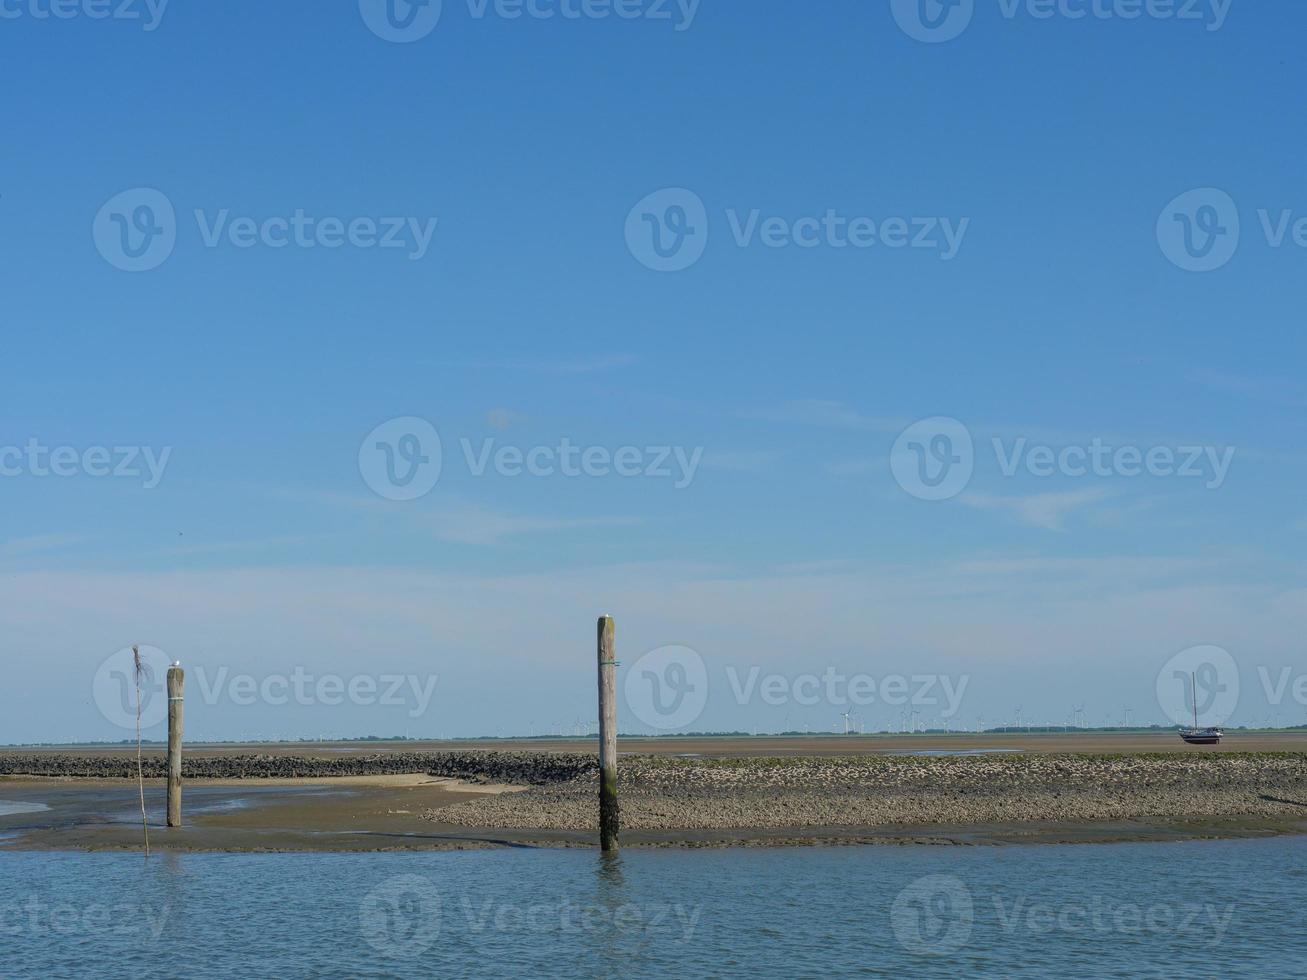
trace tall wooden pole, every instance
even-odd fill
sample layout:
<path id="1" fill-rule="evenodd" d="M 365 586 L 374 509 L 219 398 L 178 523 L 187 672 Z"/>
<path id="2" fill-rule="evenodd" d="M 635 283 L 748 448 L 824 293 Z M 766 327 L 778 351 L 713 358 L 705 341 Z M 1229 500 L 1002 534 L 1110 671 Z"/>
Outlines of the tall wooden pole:
<path id="1" fill-rule="evenodd" d="M 184 671 L 179 664 L 174 664 L 167 671 L 168 717 L 167 798 L 167 827 L 172 828 L 180 827 L 182 823 L 181 803 L 182 791 L 182 760 Z"/>
<path id="2" fill-rule="evenodd" d="M 615 686 L 615 669 L 617 665 L 615 656 L 614 622 L 611 616 L 604 615 L 598 619 L 598 673 L 600 760 L 600 794 L 599 807 L 601 847 L 604 851 L 618 850 L 619 808 L 617 782 L 617 728 Z"/>

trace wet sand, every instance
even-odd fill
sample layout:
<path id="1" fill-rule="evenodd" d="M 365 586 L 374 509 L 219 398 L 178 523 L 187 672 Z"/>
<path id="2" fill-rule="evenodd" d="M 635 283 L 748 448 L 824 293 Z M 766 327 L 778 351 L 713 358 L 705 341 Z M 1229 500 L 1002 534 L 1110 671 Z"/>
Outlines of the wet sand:
<path id="1" fill-rule="evenodd" d="M 152 849 L 178 851 L 359 851 L 492 846 L 497 842 L 466 828 L 452 828 L 447 836 L 420 819 L 424 810 L 522 788 L 509 785 L 484 786 L 451 779 L 414 775 L 292 780 L 207 780 L 188 783 L 184 790 L 184 827 L 169 830 L 165 825 L 165 788 L 162 780 L 146 780 L 146 810 Z M 49 810 L 0 816 L 0 849 L 75 850 L 141 850 L 143 839 L 138 785 L 132 780 L 0 777 L 0 801 L 47 805 Z"/>

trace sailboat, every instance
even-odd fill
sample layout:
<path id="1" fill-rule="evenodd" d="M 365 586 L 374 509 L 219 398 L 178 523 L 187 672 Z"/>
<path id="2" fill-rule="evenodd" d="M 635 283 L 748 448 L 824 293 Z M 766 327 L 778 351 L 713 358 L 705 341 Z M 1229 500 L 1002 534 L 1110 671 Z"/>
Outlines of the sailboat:
<path id="1" fill-rule="evenodd" d="M 1179 734 L 1182 740 L 1188 744 L 1205 745 L 1219 744 L 1223 736 L 1223 732 L 1219 727 L 1199 728 L 1196 692 L 1196 675 L 1191 672 L 1191 686 L 1194 710 L 1194 728 L 1189 730 L 1181 729 Z"/>

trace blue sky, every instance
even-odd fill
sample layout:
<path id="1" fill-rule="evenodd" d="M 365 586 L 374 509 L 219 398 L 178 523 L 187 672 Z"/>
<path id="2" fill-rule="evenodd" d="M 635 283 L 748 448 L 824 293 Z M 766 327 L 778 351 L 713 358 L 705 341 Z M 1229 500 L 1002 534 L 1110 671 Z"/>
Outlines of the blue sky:
<path id="1" fill-rule="evenodd" d="M 593 617 L 613 613 L 626 670 L 648 651 L 686 646 L 703 658 L 708 695 L 691 728 L 832 729 L 849 705 L 737 695 L 740 676 L 868 675 L 967 679 L 953 724 L 1087 715 L 1164 722 L 1156 681 L 1180 651 L 1206 644 L 1229 650 L 1241 693 L 1220 720 L 1307 722 L 1292 682 L 1307 672 L 1305 581 L 1303 248 L 1293 239 L 1307 203 L 1295 106 L 1305 11 L 1240 2 L 1183 7 L 1195 17 L 1128 16 L 1130 2 L 1051 5 L 978 0 L 953 12 L 960 36 L 933 44 L 900 29 L 911 3 L 756 4 L 631 2 L 632 19 L 522 16 L 447 0 L 431 33 L 397 44 L 377 36 L 357 2 L 171 3 L 141 19 L 42 16 L 49 0 L 11 0 L 0 23 L 0 51 L 18 81 L 0 109 L 0 249 L 6 367 L 0 447 L 76 448 L 73 476 L 46 475 L 15 455 L 0 482 L 0 621 L 11 680 L 0 692 L 0 741 L 123 737 L 93 696 L 97 667 L 133 641 L 153 645 L 206 677 L 321 675 L 438 677 L 425 705 L 241 703 L 221 691 L 190 714 L 197 735 L 528 732 L 593 719 Z M 443 468 L 432 490 L 415 500 L 388 499 L 360 471 L 360 448 L 378 425 L 423 418 L 439 433 Z M 469 451 L 631 447 L 644 473 L 665 448 L 699 460 L 691 477 L 474 473 Z M 936 417 L 957 420 L 973 443 L 969 480 L 946 499 L 922 500 L 895 477 L 932 464 L 935 429 L 903 430 Z M 1196 456 L 1197 475 L 1079 472 L 1071 456 L 1044 477 L 1026 454 L 1095 445 Z M 167 199 L 175 244 L 155 269 L 126 272 L 112 242 L 146 188 Z M 316 223 L 400 220 L 395 247 L 273 245 L 297 212 Z M 685 203 L 702 253 L 682 271 L 658 272 L 638 234 Z M 84 453 L 130 446 L 166 461 L 159 478 L 90 476 Z M 1175 243 L 1184 224 L 1222 231 L 1211 271 L 1188 271 Z M 819 228 L 825 215 L 875 229 L 869 247 L 842 246 Z M 899 725 L 906 708 L 874 700 L 855 709 L 867 728 Z M 815 247 L 764 244 L 805 219 Z M 893 246 L 895 219 L 925 247 Z M 629 704 L 623 727 L 657 731 Z M 933 723 L 948 705 L 916 706 Z"/>

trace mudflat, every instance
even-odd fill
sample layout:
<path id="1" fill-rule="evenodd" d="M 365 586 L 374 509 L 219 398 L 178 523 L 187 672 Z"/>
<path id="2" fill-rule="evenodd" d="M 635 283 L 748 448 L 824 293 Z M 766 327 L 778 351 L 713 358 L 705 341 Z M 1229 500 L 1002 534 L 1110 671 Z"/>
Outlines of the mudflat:
<path id="1" fill-rule="evenodd" d="M 412 775 L 310 779 L 204 780 L 188 783 L 184 793 L 184 827 L 173 829 L 164 827 L 165 782 L 157 779 L 146 780 L 146 812 L 152 849 L 167 851 L 373 851 L 494 846 L 497 841 L 463 828 L 450 828 L 446 835 L 420 820 L 425 809 L 518 789 L 510 785 L 477 785 L 454 779 Z M 0 816 L 0 849 L 75 850 L 143 850 L 139 789 L 135 781 L 121 779 L 0 777 L 0 801 L 43 805 L 47 809 Z"/>

